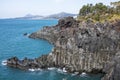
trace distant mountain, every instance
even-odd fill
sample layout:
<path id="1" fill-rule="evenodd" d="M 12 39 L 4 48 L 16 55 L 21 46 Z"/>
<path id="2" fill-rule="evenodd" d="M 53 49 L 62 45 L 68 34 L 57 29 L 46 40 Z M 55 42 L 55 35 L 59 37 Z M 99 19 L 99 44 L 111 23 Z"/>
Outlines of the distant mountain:
<path id="1" fill-rule="evenodd" d="M 62 12 L 61 13 L 53 14 L 48 16 L 44 16 L 36 15 L 28 14 L 23 17 L 17 17 L 12 19 L 60 19 L 66 17 L 70 17 L 68 16 L 74 17 L 78 15 L 76 14 L 74 14 Z"/>
<path id="2" fill-rule="evenodd" d="M 44 18 L 51 19 L 61 19 L 62 18 L 71 16 L 72 17 L 77 16 L 77 14 L 73 14 L 64 12 L 60 12 L 62 13 L 53 14 L 46 17 Z"/>
<path id="3" fill-rule="evenodd" d="M 23 17 L 19 17 L 13 19 L 43 19 L 44 17 L 45 16 L 36 15 L 28 14 Z"/>

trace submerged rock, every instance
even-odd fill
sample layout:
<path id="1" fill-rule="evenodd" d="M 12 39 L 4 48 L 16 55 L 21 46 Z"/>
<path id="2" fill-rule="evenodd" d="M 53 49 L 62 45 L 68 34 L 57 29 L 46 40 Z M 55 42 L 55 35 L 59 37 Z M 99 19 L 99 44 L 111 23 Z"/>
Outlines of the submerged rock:
<path id="1" fill-rule="evenodd" d="M 29 34 L 27 33 L 22 34 L 25 36 L 26 36 Z"/>
<path id="2" fill-rule="evenodd" d="M 49 67 L 55 67 L 59 68 L 64 69 L 68 72 L 73 73 L 77 72 L 81 73 L 83 72 L 96 73 L 94 74 L 101 73 L 106 73 L 105 78 L 104 76 L 103 80 L 118 80 L 120 79 L 119 64 L 119 57 L 115 55 L 119 54 L 117 53 L 120 49 L 120 33 L 117 29 L 119 25 L 120 27 L 119 21 L 114 24 L 115 23 L 96 23 L 96 24 L 91 21 L 83 22 L 85 23 L 80 23 L 72 18 L 71 17 L 67 17 L 69 18 L 60 19 L 58 23 L 58 25 L 51 27 L 46 27 L 41 30 L 33 33 L 28 37 L 36 39 L 43 39 L 47 40 L 51 43 L 54 44 L 54 47 L 51 53 L 47 55 L 44 55 L 40 57 L 33 60 L 28 59 L 20 60 L 15 57 L 8 59 L 7 64 L 9 66 L 10 66 L 22 69 L 26 69 L 33 68 L 31 69 L 37 68 L 41 68 L 45 69 Z M 106 66 L 110 66 L 111 67 L 106 67 Z"/>

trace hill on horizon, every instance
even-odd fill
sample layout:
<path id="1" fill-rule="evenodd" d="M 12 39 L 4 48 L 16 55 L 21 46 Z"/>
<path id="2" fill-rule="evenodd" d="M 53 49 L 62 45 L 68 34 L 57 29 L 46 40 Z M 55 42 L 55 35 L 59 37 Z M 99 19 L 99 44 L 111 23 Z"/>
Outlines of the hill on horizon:
<path id="1" fill-rule="evenodd" d="M 49 16 L 36 15 L 28 14 L 22 17 L 11 18 L 14 19 L 60 19 L 66 17 L 70 17 L 68 16 L 72 17 L 76 17 L 78 15 L 76 14 L 68 13 L 64 12 L 60 12 L 60 13 L 48 15 Z"/>

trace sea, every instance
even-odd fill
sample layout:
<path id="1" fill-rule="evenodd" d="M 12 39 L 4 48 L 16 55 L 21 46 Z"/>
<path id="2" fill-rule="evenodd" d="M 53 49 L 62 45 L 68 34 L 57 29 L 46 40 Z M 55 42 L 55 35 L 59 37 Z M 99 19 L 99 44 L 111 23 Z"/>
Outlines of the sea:
<path id="1" fill-rule="evenodd" d="M 24 57 L 27 57 L 33 59 L 45 54 L 49 54 L 54 46 L 47 41 L 46 40 L 36 39 L 32 39 L 27 37 L 29 36 L 25 36 L 22 34 L 28 33 L 28 35 L 41 29 L 45 26 L 52 26 L 57 24 L 58 22 L 58 20 L 25 20 L 7 19 L 0 19 L 0 80 L 100 80 L 101 78 L 101 74 L 97 74 L 95 75 L 91 74 L 86 74 L 84 73 L 80 75 L 70 74 L 63 71 L 59 69 L 53 68 L 49 68 L 46 70 L 40 70 L 42 69 L 36 70 L 29 70 L 27 71 L 21 70 L 14 68 L 9 67 L 4 63 L 3 62 L 7 59 L 15 56 L 19 58 L 20 59 L 24 59 Z"/>

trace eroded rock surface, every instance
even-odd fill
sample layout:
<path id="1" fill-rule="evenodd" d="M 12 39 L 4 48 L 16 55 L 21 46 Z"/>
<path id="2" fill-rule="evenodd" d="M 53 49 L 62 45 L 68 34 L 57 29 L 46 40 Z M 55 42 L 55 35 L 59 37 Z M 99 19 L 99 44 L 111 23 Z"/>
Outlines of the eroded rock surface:
<path id="1" fill-rule="evenodd" d="M 104 80 L 119 80 L 120 78 L 120 51 L 117 53 L 116 53 L 115 57 L 108 63 L 107 64 L 104 69 L 104 70 L 107 74 L 101 79 Z"/>
<path id="2" fill-rule="evenodd" d="M 73 73 L 74 72 L 79 72 L 79 73 L 83 71 L 93 73 L 98 73 L 105 72 L 106 74 L 104 78 L 101 79 L 106 80 L 119 80 L 120 78 L 120 71 L 118 71 L 120 68 L 119 59 L 120 59 L 117 55 L 120 48 L 120 34 L 119 29 L 120 25 L 120 21 L 116 21 L 116 23 L 108 23 L 110 22 L 102 23 L 96 23 L 96 24 L 89 20 L 89 21 L 81 23 L 75 20 L 71 17 L 67 17 L 69 18 L 60 19 L 58 23 L 58 25 L 51 27 L 45 27 L 41 30 L 37 32 L 33 33 L 29 36 L 30 38 L 39 39 L 43 39 L 47 40 L 51 43 L 54 44 L 54 47 L 51 53 L 47 55 L 44 55 L 40 57 L 33 60 L 27 59 L 22 60 L 18 60 L 15 56 L 15 58 L 8 59 L 8 66 L 16 67 L 21 69 L 38 68 L 44 68 L 53 67 L 64 68 L 69 72 Z M 110 64 L 110 68 L 105 66 L 109 66 Z"/>

